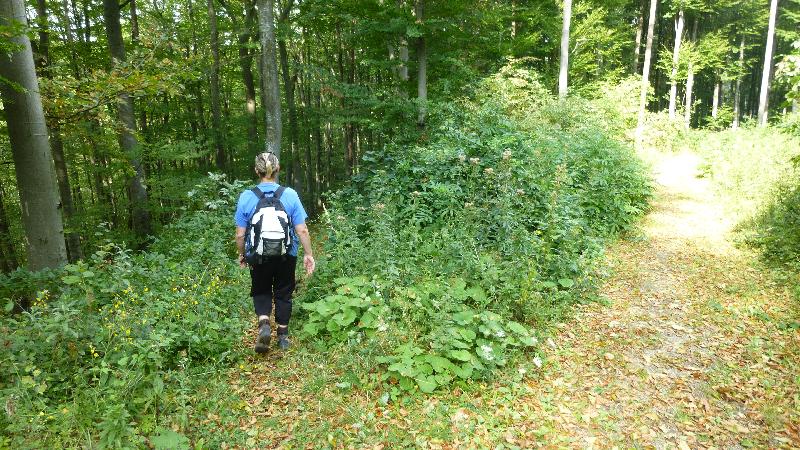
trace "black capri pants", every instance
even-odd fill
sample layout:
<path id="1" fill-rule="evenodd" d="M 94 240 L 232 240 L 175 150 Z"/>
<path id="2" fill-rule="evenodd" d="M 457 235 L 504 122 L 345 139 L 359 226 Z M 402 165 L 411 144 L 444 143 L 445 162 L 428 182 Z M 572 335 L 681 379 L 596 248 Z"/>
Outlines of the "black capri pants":
<path id="1" fill-rule="evenodd" d="M 268 259 L 262 263 L 250 266 L 251 284 L 251 294 L 252 295 L 256 316 L 271 315 L 273 299 L 275 304 L 275 317 L 278 325 L 288 325 L 292 310 L 292 294 L 296 285 L 295 276 L 297 257 L 287 255 Z"/>

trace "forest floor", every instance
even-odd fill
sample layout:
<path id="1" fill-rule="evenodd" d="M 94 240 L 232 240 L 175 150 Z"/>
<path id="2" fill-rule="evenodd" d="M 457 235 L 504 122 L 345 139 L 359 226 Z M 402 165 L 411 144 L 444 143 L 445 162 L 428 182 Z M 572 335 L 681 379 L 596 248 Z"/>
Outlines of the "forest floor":
<path id="1" fill-rule="evenodd" d="M 238 424 L 248 436 L 247 447 L 436 448 L 800 448 L 800 307 L 788 288 L 781 285 L 750 249 L 738 248 L 731 243 L 733 223 L 708 180 L 698 177 L 699 156 L 686 152 L 656 156 L 653 164 L 656 193 L 653 208 L 633 237 L 618 242 L 608 250 L 610 274 L 601 293 L 607 301 L 578 306 L 572 318 L 558 325 L 541 350 L 542 368 L 530 357 L 490 381 L 427 396 L 413 396 L 401 401 L 388 401 L 380 385 L 360 386 L 357 374 L 336 372 L 330 360 L 346 360 L 350 355 L 329 355 L 329 361 L 319 360 L 319 353 L 300 345 L 284 356 L 254 357 L 230 381 L 246 400 L 253 419 Z"/>

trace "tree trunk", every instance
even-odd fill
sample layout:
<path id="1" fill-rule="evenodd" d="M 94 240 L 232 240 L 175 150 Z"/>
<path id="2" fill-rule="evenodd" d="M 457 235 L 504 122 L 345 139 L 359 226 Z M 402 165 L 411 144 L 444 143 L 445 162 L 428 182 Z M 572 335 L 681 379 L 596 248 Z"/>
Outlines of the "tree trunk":
<path id="1" fill-rule="evenodd" d="M 253 55 L 248 46 L 252 39 L 256 20 L 256 13 L 255 6 L 252 0 L 245 0 L 244 5 L 245 21 L 242 29 L 239 30 L 238 37 L 238 52 L 240 68 L 242 72 L 242 77 L 245 90 L 245 110 L 247 117 L 248 147 L 252 153 L 258 152 L 258 120 L 256 114 L 256 96 L 254 79 L 252 71 L 252 67 Z M 228 14 L 235 28 L 237 21 L 237 15 L 234 11 L 228 10 Z"/>
<path id="2" fill-rule="evenodd" d="M 732 128 L 736 130 L 739 126 L 741 114 L 740 109 L 741 83 L 742 77 L 741 73 L 736 77 L 734 93 L 733 118 Z M 740 72 L 743 71 L 744 65 L 744 58 L 745 40 L 744 36 L 741 36 L 740 40 L 738 66 Z"/>
<path id="3" fill-rule="evenodd" d="M 567 96 L 568 86 L 569 45 L 570 25 L 571 16 L 572 0 L 564 0 L 562 24 L 562 30 L 560 46 L 560 60 L 559 81 L 558 90 L 559 98 L 563 99 Z"/>
<path id="4" fill-rule="evenodd" d="M 288 149 L 288 160 L 287 183 L 295 187 L 297 187 L 301 172 L 299 166 L 299 146 L 297 116 L 295 97 L 297 75 L 291 75 L 288 58 L 288 53 L 285 36 L 277 40 L 281 72 L 284 84 L 285 94 L 289 117 L 289 131 L 290 141 Z M 288 25 L 289 15 L 293 6 L 293 1 L 288 1 L 281 12 L 279 18 L 279 24 Z"/>
<path id="5" fill-rule="evenodd" d="M 148 195 L 144 186 L 144 168 L 136 154 L 138 149 L 138 141 L 134 134 L 136 128 L 133 101 L 128 93 L 123 92 L 118 95 L 118 118 L 121 125 L 117 135 L 120 147 L 129 157 L 134 173 L 127 181 L 127 190 L 131 203 L 131 211 L 132 227 L 136 235 L 140 238 L 144 238 L 151 233 L 151 221 L 150 214 L 147 208 Z M 124 62 L 126 58 L 125 49 L 120 22 L 120 12 L 118 0 L 104 0 L 104 16 L 109 49 L 113 64 Z"/>
<path id="6" fill-rule="evenodd" d="M 276 48 L 275 27 L 273 15 L 274 0 L 258 0 L 260 42 L 262 50 L 261 59 L 261 71 L 262 89 L 264 97 L 266 138 L 268 151 L 271 151 L 280 158 L 282 129 L 281 118 L 281 107 L 279 83 L 276 60 Z"/>
<path id="7" fill-rule="evenodd" d="M 717 75 L 715 73 L 715 81 L 712 102 L 712 119 L 716 119 L 718 115 L 719 102 L 720 98 L 721 83 Z"/>
<path id="8" fill-rule="evenodd" d="M 638 73 L 640 55 L 642 32 L 643 34 L 644 16 L 644 2 L 641 2 L 639 9 L 639 13 L 637 19 L 637 26 L 635 38 L 634 56 L 632 64 L 632 73 Z"/>
<path id="9" fill-rule="evenodd" d="M 130 0 L 131 30 L 131 36 L 132 42 L 137 42 L 139 39 L 139 28 L 138 17 L 137 4 L 136 0 Z"/>
<path id="10" fill-rule="evenodd" d="M 670 80 L 671 83 L 669 105 L 669 116 L 672 121 L 676 118 L 677 88 L 677 76 L 679 60 L 679 55 L 684 25 L 684 11 L 681 9 L 676 19 L 675 32 L 675 38 L 673 52 L 672 68 Z"/>
<path id="11" fill-rule="evenodd" d="M 23 33 L 8 40 L 21 48 L 12 52 L 0 51 L 0 76 L 24 88 L 23 93 L 4 83 L 0 84 L 21 204 L 21 209 L 28 253 L 27 268 L 34 271 L 49 267 L 57 267 L 64 264 L 67 259 L 54 165 L 52 159 L 34 64 L 31 45 L 27 34 Z M 0 2 L 0 26 L 10 26 L 12 21 L 27 24 L 24 0 L 5 0 Z"/>
<path id="12" fill-rule="evenodd" d="M 686 86 L 685 99 L 684 124 L 685 129 L 689 129 L 691 125 L 691 118 L 693 101 L 692 97 L 693 93 L 694 79 L 694 66 L 693 55 L 689 55 L 688 69 Z M 691 38 L 692 42 L 696 42 L 698 24 L 698 20 L 696 17 L 693 22 Z"/>
<path id="13" fill-rule="evenodd" d="M 418 114 L 417 123 L 419 128 L 425 128 L 427 109 L 427 55 L 426 40 L 424 34 L 417 39 L 418 75 Z M 417 0 L 415 7 L 415 12 L 417 23 L 422 24 L 424 20 L 424 0 Z"/>
<path id="14" fill-rule="evenodd" d="M 13 240 L 10 231 L 9 223 L 5 207 L 4 200 L 5 194 L 0 183 L 0 271 L 5 272 L 10 272 L 14 270 L 18 267 L 18 263 Z"/>
<path id="15" fill-rule="evenodd" d="M 758 120 L 759 126 L 766 126 L 768 118 L 768 99 L 770 83 L 773 52 L 773 43 L 774 39 L 778 0 L 771 0 L 769 21 L 762 75 L 762 79 L 760 91 L 758 113 Z"/>
<path id="16" fill-rule="evenodd" d="M 650 7 L 648 23 L 648 30 L 645 49 L 645 57 L 643 65 L 642 83 L 640 93 L 639 111 L 638 111 L 636 135 L 636 146 L 640 147 L 642 143 L 646 104 L 649 87 L 649 76 L 652 51 L 652 47 L 655 24 L 657 19 L 656 14 L 658 0 L 650 0 Z"/>
<path id="17" fill-rule="evenodd" d="M 219 35 L 217 25 L 217 18 L 213 0 L 207 0 L 208 15 L 210 30 L 210 44 L 212 56 L 212 63 L 210 77 L 212 120 L 212 135 L 214 140 L 215 150 L 215 165 L 218 170 L 224 171 L 227 165 L 224 144 L 224 134 L 222 128 L 220 97 L 219 69 L 220 65 L 219 46 Z"/>

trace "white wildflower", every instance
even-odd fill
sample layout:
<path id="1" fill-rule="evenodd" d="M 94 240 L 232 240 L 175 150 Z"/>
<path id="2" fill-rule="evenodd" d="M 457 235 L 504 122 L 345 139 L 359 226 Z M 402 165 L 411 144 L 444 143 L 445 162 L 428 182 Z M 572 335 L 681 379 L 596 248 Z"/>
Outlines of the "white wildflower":
<path id="1" fill-rule="evenodd" d="M 495 335 L 496 335 L 497 338 L 504 338 L 506 335 L 504 331 L 502 330 L 498 330 Z"/>
<path id="2" fill-rule="evenodd" d="M 504 160 L 508 160 L 511 158 L 512 152 L 511 153 L 510 149 L 506 148 L 504 152 L 502 154 L 502 159 Z"/>
<path id="3" fill-rule="evenodd" d="M 470 163 L 474 165 L 475 165 L 479 164 L 480 160 L 481 159 L 476 157 L 474 158 L 470 158 Z"/>
<path id="4" fill-rule="evenodd" d="M 542 359 L 538 356 L 535 356 L 532 361 L 534 365 L 538 368 L 541 368 L 543 364 L 543 363 Z"/>

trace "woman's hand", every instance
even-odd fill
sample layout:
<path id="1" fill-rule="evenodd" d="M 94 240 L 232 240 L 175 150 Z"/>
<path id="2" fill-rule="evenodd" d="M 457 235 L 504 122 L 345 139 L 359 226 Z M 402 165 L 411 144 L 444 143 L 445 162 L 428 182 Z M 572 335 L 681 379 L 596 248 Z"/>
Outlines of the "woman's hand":
<path id="1" fill-rule="evenodd" d="M 248 266 L 245 256 L 240 254 L 239 257 L 239 264 L 240 268 L 244 269 L 245 268 Z"/>
<path id="2" fill-rule="evenodd" d="M 304 267 L 308 276 L 309 276 L 314 273 L 315 267 L 315 261 L 312 255 L 310 255 L 306 254 L 305 256 L 304 254 Z"/>

